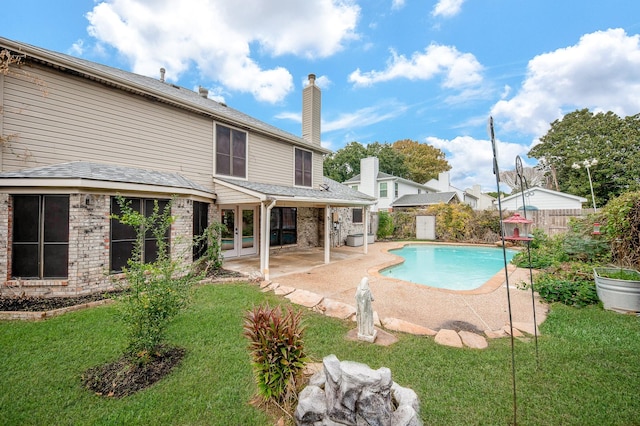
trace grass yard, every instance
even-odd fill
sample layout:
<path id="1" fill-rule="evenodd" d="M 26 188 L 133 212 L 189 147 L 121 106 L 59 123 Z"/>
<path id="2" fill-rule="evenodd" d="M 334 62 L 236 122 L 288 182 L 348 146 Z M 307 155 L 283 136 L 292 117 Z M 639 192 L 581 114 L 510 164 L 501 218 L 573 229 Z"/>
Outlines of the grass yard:
<path id="1" fill-rule="evenodd" d="M 124 350 L 123 328 L 116 318 L 113 305 L 75 312 L 41 322 L 0 322 L 0 425 L 19 425 L 171 424 L 180 425 L 271 425 L 274 421 L 249 404 L 255 389 L 246 340 L 242 336 L 242 315 L 252 306 L 268 301 L 272 304 L 287 303 L 286 299 L 263 293 L 256 286 L 245 284 L 221 284 L 198 288 L 191 308 L 171 325 L 170 342 L 188 349 L 185 358 L 172 374 L 153 386 L 134 395 L 118 399 L 101 398 L 82 387 L 80 376 L 88 368 L 115 360 Z M 608 312 L 596 307 L 577 309 L 555 304 L 541 330 L 538 364 L 533 341 L 516 341 L 517 422 L 522 425 L 640 425 L 640 318 Z M 457 349 L 436 345 L 432 338 L 402 335 L 396 344 L 386 347 L 345 340 L 344 336 L 355 324 L 309 312 L 305 314 L 307 352 L 318 361 L 332 352 L 340 359 L 362 362 L 374 368 L 390 367 L 394 381 L 418 392 L 424 425 L 507 425 L 513 417 L 510 339 L 492 340 L 487 350 Z"/>

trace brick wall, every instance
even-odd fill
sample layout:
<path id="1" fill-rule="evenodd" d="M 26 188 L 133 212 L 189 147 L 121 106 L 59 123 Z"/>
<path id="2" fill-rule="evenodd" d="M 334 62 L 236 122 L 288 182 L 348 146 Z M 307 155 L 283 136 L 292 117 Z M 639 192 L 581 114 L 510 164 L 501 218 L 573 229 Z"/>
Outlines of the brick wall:
<path id="1" fill-rule="evenodd" d="M 0 295 L 13 296 L 21 296 L 58 297 L 84 295 L 113 289 L 118 287 L 117 281 L 122 275 L 109 275 L 110 257 L 110 196 L 93 194 L 71 194 L 69 216 L 69 247 L 68 278 L 64 280 L 11 280 L 11 197 L 7 194 L 0 194 L 0 274 L 3 284 L 0 288 Z M 175 199 L 172 209 L 172 215 L 175 219 L 171 230 L 172 256 L 173 260 L 180 260 L 188 267 L 192 262 L 192 254 L 191 243 L 193 235 L 193 200 Z M 212 204 L 209 209 L 209 219 L 211 223 L 218 218 L 217 208 Z"/>

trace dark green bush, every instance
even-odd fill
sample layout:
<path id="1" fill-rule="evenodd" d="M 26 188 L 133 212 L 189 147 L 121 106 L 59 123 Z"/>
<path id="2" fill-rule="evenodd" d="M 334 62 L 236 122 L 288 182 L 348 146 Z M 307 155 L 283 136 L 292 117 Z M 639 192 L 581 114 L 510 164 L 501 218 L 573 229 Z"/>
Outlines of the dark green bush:
<path id="1" fill-rule="evenodd" d="M 534 288 L 538 293 L 542 299 L 549 303 L 558 302 L 569 306 L 580 307 L 596 304 L 599 302 L 596 291 L 595 283 L 591 266 L 587 264 L 576 262 L 578 263 L 565 263 L 561 267 L 551 268 L 534 276 Z"/>
<path id="2" fill-rule="evenodd" d="M 393 220 L 391 216 L 388 212 L 380 211 L 378 214 L 378 222 L 377 239 L 385 239 L 392 235 L 394 231 L 394 227 Z"/>
<path id="3" fill-rule="evenodd" d="M 308 360 L 304 349 L 303 334 L 304 330 L 301 321 L 301 311 L 295 312 L 289 306 L 284 312 L 280 307 L 272 308 L 268 305 L 258 306 L 247 312 L 244 318 L 244 336 L 249 339 L 249 344 L 259 395 L 265 402 L 275 402 L 280 405 L 290 405 L 297 398 L 297 385 L 301 383 L 300 377 Z"/>

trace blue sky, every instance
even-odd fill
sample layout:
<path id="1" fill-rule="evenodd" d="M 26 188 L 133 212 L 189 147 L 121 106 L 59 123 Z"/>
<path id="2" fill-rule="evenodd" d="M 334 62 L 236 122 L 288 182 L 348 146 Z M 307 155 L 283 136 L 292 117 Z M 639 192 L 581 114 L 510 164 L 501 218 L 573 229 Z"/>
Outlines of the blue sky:
<path id="1" fill-rule="evenodd" d="M 536 163 L 525 154 L 549 128 L 551 122 L 576 109 L 588 108 L 594 111 L 613 111 L 622 116 L 640 114 L 640 2 L 633 0 L 293 0 L 105 0 L 67 0 L 63 1 L 25 0 L 4 2 L 0 36 L 151 76 L 159 76 L 159 67 L 167 68 L 167 79 L 186 88 L 208 87 L 211 98 L 300 136 L 301 93 L 309 73 L 315 73 L 322 92 L 323 146 L 336 151 L 353 140 L 363 144 L 411 139 L 443 149 L 451 166 L 451 182 L 462 190 L 479 183 L 485 191 L 496 190 L 487 127 L 488 116 L 494 117 L 501 171 L 513 169 L 517 154 L 530 166 Z"/>

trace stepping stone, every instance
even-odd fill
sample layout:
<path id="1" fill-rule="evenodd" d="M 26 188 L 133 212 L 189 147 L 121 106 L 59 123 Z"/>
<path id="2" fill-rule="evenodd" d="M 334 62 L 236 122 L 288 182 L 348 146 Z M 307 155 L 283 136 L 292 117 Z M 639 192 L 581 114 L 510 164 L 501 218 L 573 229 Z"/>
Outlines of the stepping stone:
<path id="1" fill-rule="evenodd" d="M 302 290 L 298 289 L 286 295 L 285 298 L 289 299 L 292 303 L 300 305 L 308 308 L 312 308 L 317 305 L 323 300 L 323 296 L 317 294 L 306 290 Z"/>
<path id="2" fill-rule="evenodd" d="M 466 331 L 459 331 L 458 333 L 464 345 L 471 348 L 476 349 L 486 349 L 488 346 L 487 340 L 484 337 L 474 333 Z"/>
<path id="3" fill-rule="evenodd" d="M 272 281 L 269 281 L 265 280 L 260 282 L 260 288 L 262 289 L 269 286 L 270 284 L 271 286 Z"/>
<path id="4" fill-rule="evenodd" d="M 500 329 L 501 330 L 485 330 L 484 332 L 487 337 L 491 339 L 502 338 L 507 336 L 507 334 L 504 330 Z"/>
<path id="5" fill-rule="evenodd" d="M 530 335 L 535 335 L 537 330 L 537 334 L 539 337 L 540 333 L 536 326 L 535 328 L 533 323 L 519 322 L 513 322 L 513 327 L 517 329 L 522 332 L 526 333 Z"/>
<path id="6" fill-rule="evenodd" d="M 382 320 L 382 325 L 387 329 L 411 334 L 415 335 L 426 336 L 433 336 L 437 334 L 434 330 L 411 323 L 400 319 L 394 318 L 386 318 Z"/>
<path id="7" fill-rule="evenodd" d="M 456 331 L 447 329 L 442 329 L 437 332 L 435 338 L 435 342 L 442 345 L 460 348 L 462 348 L 463 344 L 460 337 Z"/>
<path id="8" fill-rule="evenodd" d="M 273 282 L 268 285 L 262 288 L 261 289 L 262 292 L 274 291 L 276 289 L 280 286 L 279 283 L 273 283 Z"/>
<path id="9" fill-rule="evenodd" d="M 330 299 L 325 298 L 319 307 L 322 312 L 327 316 L 343 319 L 347 319 L 356 315 L 356 308 L 348 304 Z"/>
<path id="10" fill-rule="evenodd" d="M 516 337 L 524 337 L 524 336 L 518 329 L 514 327 L 513 330 L 513 336 Z M 511 335 L 511 330 L 509 325 L 505 325 L 502 329 L 507 335 Z"/>
<path id="11" fill-rule="evenodd" d="M 278 287 L 274 289 L 274 294 L 279 295 L 286 295 L 291 293 L 296 290 L 296 289 L 292 287 L 284 286 L 279 285 Z"/>

